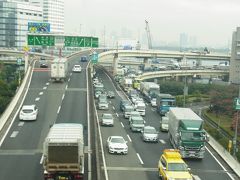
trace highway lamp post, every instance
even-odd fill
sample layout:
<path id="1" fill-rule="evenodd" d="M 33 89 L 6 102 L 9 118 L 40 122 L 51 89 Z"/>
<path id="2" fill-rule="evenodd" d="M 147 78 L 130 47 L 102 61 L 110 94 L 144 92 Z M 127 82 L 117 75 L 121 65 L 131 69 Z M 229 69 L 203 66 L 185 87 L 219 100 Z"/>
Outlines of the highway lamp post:
<path id="1" fill-rule="evenodd" d="M 237 111 L 237 116 L 235 126 L 235 131 L 233 141 L 233 156 L 236 157 L 236 153 L 238 152 L 237 142 L 238 134 L 238 124 L 239 118 L 240 102 L 240 83 L 239 86 L 239 94 L 237 99 L 236 97 L 235 104 L 236 107 L 235 108 Z"/>

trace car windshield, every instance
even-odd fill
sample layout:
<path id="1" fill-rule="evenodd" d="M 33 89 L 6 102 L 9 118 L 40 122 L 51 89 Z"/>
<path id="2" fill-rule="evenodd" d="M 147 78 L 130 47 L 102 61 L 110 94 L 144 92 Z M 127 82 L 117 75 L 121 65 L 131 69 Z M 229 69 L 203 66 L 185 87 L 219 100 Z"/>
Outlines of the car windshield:
<path id="1" fill-rule="evenodd" d="M 166 118 L 162 118 L 162 123 L 164 124 L 168 124 L 168 119 Z"/>
<path id="2" fill-rule="evenodd" d="M 27 113 L 32 113 L 34 111 L 31 109 L 23 109 L 22 112 Z"/>
<path id="3" fill-rule="evenodd" d="M 144 131 L 144 133 L 151 134 L 157 134 L 157 132 L 155 128 L 145 128 Z"/>
<path id="4" fill-rule="evenodd" d="M 204 134 L 201 132 L 181 132 L 181 139 L 184 140 L 188 140 L 192 141 L 193 140 L 198 141 L 202 141 L 204 138 Z"/>
<path id="5" fill-rule="evenodd" d="M 185 163 L 168 163 L 168 171 L 188 171 L 187 167 Z"/>
<path id="6" fill-rule="evenodd" d="M 130 112 L 134 111 L 134 108 L 132 107 L 127 107 L 126 109 L 125 107 L 125 112 Z"/>
<path id="7" fill-rule="evenodd" d="M 137 109 L 141 110 L 145 110 L 145 106 L 139 105 L 141 106 L 137 105 Z"/>
<path id="8" fill-rule="evenodd" d="M 143 124 L 144 123 L 143 120 L 132 120 L 132 123 L 135 124 Z"/>
<path id="9" fill-rule="evenodd" d="M 111 143 L 125 143 L 125 140 L 124 139 L 119 137 L 116 137 L 111 139 Z"/>
<path id="10" fill-rule="evenodd" d="M 103 117 L 105 119 L 112 119 L 112 115 L 110 114 L 104 114 Z"/>
<path id="11" fill-rule="evenodd" d="M 76 68 L 80 68 L 80 65 L 75 65 L 74 67 Z"/>

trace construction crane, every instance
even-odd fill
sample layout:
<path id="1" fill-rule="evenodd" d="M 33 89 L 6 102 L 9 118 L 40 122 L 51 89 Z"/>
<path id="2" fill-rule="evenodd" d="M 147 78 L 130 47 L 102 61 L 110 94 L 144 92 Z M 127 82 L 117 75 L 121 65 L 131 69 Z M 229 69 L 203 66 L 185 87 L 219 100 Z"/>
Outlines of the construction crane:
<path id="1" fill-rule="evenodd" d="M 150 31 L 149 25 L 147 20 L 145 20 L 146 27 L 145 28 L 147 34 L 148 42 L 148 48 L 151 49 L 152 49 L 152 41 Z"/>

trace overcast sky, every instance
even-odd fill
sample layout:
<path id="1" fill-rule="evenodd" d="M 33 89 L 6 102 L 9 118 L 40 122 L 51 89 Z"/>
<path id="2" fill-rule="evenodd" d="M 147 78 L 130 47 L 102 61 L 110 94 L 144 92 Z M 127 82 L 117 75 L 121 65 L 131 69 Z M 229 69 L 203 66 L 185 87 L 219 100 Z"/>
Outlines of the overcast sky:
<path id="1" fill-rule="evenodd" d="M 69 33 L 80 32 L 85 35 L 95 35 L 103 39 L 104 29 L 105 28 L 106 39 L 113 38 L 117 35 L 120 39 L 126 30 L 134 38 L 140 39 L 144 38 L 145 32 L 145 19 L 149 21 L 150 28 L 152 37 L 154 41 L 171 43 L 174 42 L 179 42 L 179 33 L 187 33 L 189 37 L 192 36 L 196 36 L 198 45 L 215 46 L 221 46 L 226 45 L 231 42 L 232 32 L 235 31 L 237 26 L 240 26 L 240 0 L 65 0 L 65 32 Z"/>

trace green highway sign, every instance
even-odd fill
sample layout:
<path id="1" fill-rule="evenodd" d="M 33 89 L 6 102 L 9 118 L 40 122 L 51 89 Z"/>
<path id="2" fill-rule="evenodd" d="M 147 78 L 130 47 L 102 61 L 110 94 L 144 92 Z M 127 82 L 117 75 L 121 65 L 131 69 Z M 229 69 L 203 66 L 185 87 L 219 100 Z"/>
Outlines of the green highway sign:
<path id="1" fill-rule="evenodd" d="M 99 53 L 95 52 L 93 54 L 92 52 L 91 59 L 92 64 L 93 63 L 97 63 L 98 61 L 98 54 Z"/>
<path id="2" fill-rule="evenodd" d="M 98 47 L 98 38 L 93 37 L 89 37 L 73 36 L 65 36 L 64 46 L 67 47 Z"/>
<path id="3" fill-rule="evenodd" d="M 19 65 L 19 67 L 22 63 L 22 58 L 17 58 L 17 65 Z"/>
<path id="4" fill-rule="evenodd" d="M 28 35 L 28 45 L 37 46 L 54 46 L 55 44 L 55 37 L 51 35 Z"/>
<path id="5" fill-rule="evenodd" d="M 235 98 L 234 101 L 234 109 L 236 110 L 240 110 L 240 98 Z"/>
<path id="6" fill-rule="evenodd" d="M 64 46 L 67 47 L 92 47 L 97 48 L 98 46 L 98 39 L 97 37 L 93 37 L 75 36 L 66 36 L 50 34 L 28 34 L 28 45 L 35 46 L 53 46 L 57 45 L 57 40 L 60 39 L 64 39 Z"/>

